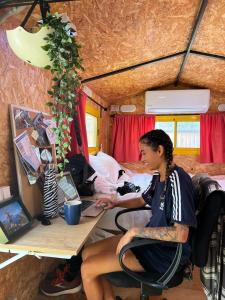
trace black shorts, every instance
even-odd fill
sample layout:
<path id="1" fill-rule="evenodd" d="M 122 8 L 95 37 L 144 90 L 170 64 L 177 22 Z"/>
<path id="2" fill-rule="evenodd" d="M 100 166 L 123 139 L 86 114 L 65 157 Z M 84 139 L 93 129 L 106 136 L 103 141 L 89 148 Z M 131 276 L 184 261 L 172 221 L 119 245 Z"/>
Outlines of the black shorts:
<path id="1" fill-rule="evenodd" d="M 136 247 L 132 249 L 131 250 L 145 271 L 150 272 L 152 272 L 160 274 L 164 274 L 170 265 L 172 261 L 176 251 L 173 246 L 172 252 L 169 256 L 167 250 L 162 248 L 160 244 L 151 244 L 149 245 L 148 245 Z"/>

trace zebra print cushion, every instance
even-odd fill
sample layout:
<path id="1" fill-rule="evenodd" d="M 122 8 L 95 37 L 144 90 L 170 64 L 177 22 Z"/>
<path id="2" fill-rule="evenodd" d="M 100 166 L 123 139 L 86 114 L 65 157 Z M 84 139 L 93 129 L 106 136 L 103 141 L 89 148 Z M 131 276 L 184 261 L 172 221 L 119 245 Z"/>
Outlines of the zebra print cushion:
<path id="1" fill-rule="evenodd" d="M 44 181 L 43 192 L 43 213 L 44 217 L 48 218 L 52 218 L 56 216 L 58 213 L 58 207 L 57 190 L 56 171 L 55 169 L 49 169 L 44 172 L 45 177 Z"/>

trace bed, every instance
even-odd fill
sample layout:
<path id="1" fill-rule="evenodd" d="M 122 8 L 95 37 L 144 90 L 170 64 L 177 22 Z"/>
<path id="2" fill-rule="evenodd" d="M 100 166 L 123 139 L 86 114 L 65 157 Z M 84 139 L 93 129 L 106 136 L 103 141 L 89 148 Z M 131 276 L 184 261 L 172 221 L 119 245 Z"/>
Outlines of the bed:
<path id="1" fill-rule="evenodd" d="M 121 166 L 114 158 L 108 155 L 103 152 L 99 152 L 96 156 L 90 155 L 89 158 L 90 165 L 93 167 L 96 172 L 90 179 L 90 180 L 96 176 L 97 176 L 94 185 L 96 193 L 95 195 L 95 199 L 104 197 L 109 198 L 113 197 L 119 200 L 131 199 L 133 198 L 140 197 L 143 192 L 148 186 L 150 183 L 152 178 L 152 174 L 148 173 L 140 173 L 140 170 L 136 171 L 132 171 Z M 108 210 L 105 215 L 100 222 L 97 229 L 92 237 L 95 241 L 109 236 L 112 234 L 108 233 L 118 229 L 116 228 L 114 221 L 116 213 L 122 208 L 115 208 L 112 210 Z M 143 211 L 141 212 L 135 212 L 124 215 L 121 216 L 120 223 L 123 227 L 130 228 L 136 226 L 145 226 L 149 220 L 151 216 L 151 212 L 147 211 Z M 140 192 L 128 193 L 122 196 L 117 192 L 117 188 L 123 186 L 125 182 L 131 182 L 136 186 L 140 186 Z M 215 176 L 209 176 L 218 182 L 225 191 L 225 175 L 217 175 Z M 122 175 L 118 178 L 121 169 L 125 170 Z M 194 174 L 190 174 L 191 178 Z"/>

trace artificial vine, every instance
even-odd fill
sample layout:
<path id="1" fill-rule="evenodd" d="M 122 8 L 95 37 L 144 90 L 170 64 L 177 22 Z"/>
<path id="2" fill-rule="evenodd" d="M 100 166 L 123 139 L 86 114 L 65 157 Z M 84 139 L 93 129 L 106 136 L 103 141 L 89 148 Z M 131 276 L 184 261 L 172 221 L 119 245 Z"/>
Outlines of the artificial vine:
<path id="1" fill-rule="evenodd" d="M 59 168 L 62 172 L 68 162 L 66 155 L 71 148 L 70 147 L 71 138 L 70 135 L 70 123 L 73 119 L 74 115 L 76 112 L 77 99 L 81 83 L 81 79 L 77 72 L 77 69 L 84 70 L 81 64 L 82 60 L 79 56 L 78 50 L 80 46 L 76 41 L 75 37 L 76 33 L 69 21 L 64 21 L 59 13 L 54 14 L 48 14 L 44 23 L 43 26 L 48 26 L 53 29 L 51 33 L 49 33 L 45 39 L 47 43 L 43 48 L 47 53 L 50 58 L 51 64 L 44 68 L 50 70 L 53 76 L 53 81 L 54 83 L 51 89 L 47 93 L 53 98 L 47 104 L 51 109 L 55 121 L 57 125 L 55 129 L 54 129 L 56 137 L 56 151 Z"/>

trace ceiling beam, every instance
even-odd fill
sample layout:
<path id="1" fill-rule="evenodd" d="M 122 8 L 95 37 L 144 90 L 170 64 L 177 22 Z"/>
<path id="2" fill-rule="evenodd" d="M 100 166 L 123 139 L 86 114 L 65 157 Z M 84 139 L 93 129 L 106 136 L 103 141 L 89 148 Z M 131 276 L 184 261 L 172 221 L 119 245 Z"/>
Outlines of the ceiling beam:
<path id="1" fill-rule="evenodd" d="M 32 5 L 29 9 L 25 17 L 20 26 L 24 28 L 24 27 L 32 13 L 39 0 L 34 0 Z"/>
<path id="2" fill-rule="evenodd" d="M 197 33 L 201 22 L 206 8 L 208 3 L 208 0 L 202 0 L 200 6 L 192 31 L 188 44 L 186 51 L 186 54 L 185 54 L 179 71 L 175 82 L 175 85 L 177 85 L 179 81 L 184 68 L 191 50 L 191 48 L 195 39 Z"/>
<path id="3" fill-rule="evenodd" d="M 182 52 L 177 53 L 163 57 L 162 57 L 152 60 L 142 63 L 134 65 L 124 68 L 120 69 L 110 72 L 101 74 L 93 77 L 87 78 L 82 80 L 82 83 L 85 83 L 93 81 L 100 79 L 118 74 L 132 70 L 151 64 L 159 62 L 173 58 L 177 56 L 184 55 L 186 54 L 186 51 L 182 51 Z M 192 50 L 190 50 L 189 53 L 190 55 L 203 56 L 209 58 L 217 59 L 221 60 L 225 60 L 225 56 L 203 52 Z"/>
<path id="4" fill-rule="evenodd" d="M 99 103 L 93 98 L 92 97 L 87 95 L 88 98 L 102 109 L 105 111 L 107 111 L 107 107 L 105 107 Z"/>
<path id="5" fill-rule="evenodd" d="M 1 8 L 12 7 L 25 6 L 32 5 L 34 1 L 30 0 L 4 0 L 6 1 L 1 1 L 0 6 L 0 10 Z M 45 0 L 46 3 L 50 3 L 65 2 L 71 2 L 80 1 L 78 0 Z"/>
<path id="6" fill-rule="evenodd" d="M 209 53 L 205 52 L 195 51 L 196 50 L 191 50 L 190 53 L 191 55 L 204 56 L 204 57 L 216 59 L 225 60 L 225 56 L 214 54 Z"/>
<path id="7" fill-rule="evenodd" d="M 180 52 L 163 57 L 162 57 L 138 64 L 127 67 L 110 72 L 98 75 L 93 77 L 87 78 L 82 80 L 82 83 L 85 83 L 93 81 L 104 78 L 115 75 L 132 70 L 148 65 L 163 61 L 165 61 L 175 57 L 180 56 L 185 54 L 185 51 L 181 51 L 183 52 Z"/>

